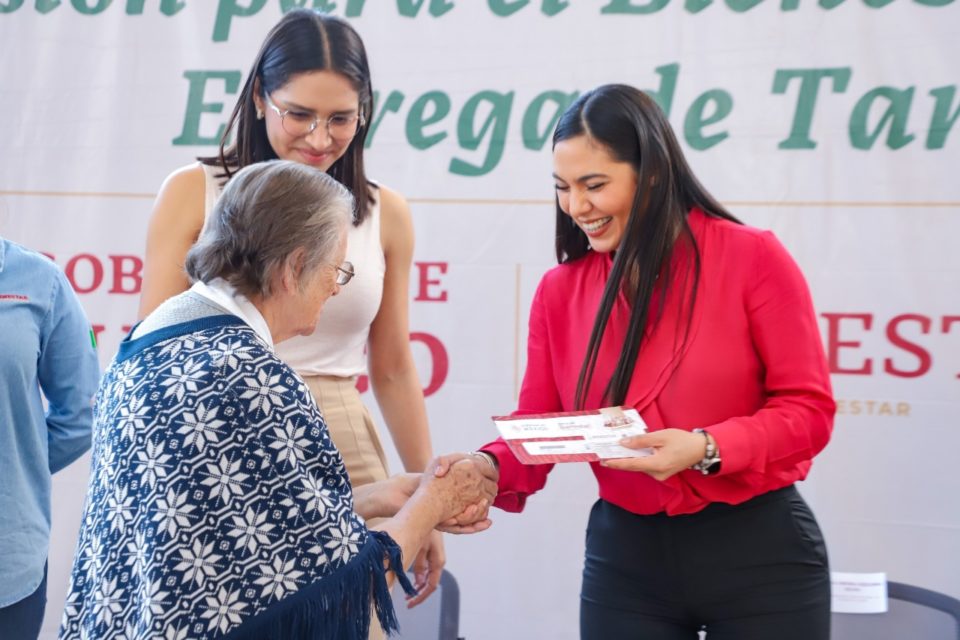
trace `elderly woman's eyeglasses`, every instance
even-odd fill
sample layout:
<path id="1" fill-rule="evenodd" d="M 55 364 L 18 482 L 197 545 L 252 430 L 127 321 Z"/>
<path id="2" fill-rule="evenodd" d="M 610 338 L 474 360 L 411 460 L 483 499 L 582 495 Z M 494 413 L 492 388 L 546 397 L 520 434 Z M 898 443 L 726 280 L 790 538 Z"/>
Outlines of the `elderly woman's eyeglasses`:
<path id="1" fill-rule="evenodd" d="M 336 267 L 337 271 L 337 275 L 336 284 L 339 286 L 343 286 L 350 282 L 350 281 L 355 275 L 354 266 L 349 262 L 345 262 L 341 265 Z"/>
<path id="2" fill-rule="evenodd" d="M 282 127 L 290 136 L 299 137 L 310 134 L 320 125 L 322 118 L 313 112 L 291 109 L 282 110 L 273 102 L 269 96 L 265 96 L 266 103 L 280 118 Z M 334 139 L 343 141 L 351 139 L 365 123 L 363 115 L 359 113 L 336 113 L 325 119 L 325 128 L 329 136 Z"/>

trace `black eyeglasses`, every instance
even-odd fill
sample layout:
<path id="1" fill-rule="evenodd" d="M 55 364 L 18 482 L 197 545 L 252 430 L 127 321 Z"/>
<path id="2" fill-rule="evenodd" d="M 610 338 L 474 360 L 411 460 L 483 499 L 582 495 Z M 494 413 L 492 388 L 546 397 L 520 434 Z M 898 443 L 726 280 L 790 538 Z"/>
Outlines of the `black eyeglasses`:
<path id="1" fill-rule="evenodd" d="M 340 266 L 336 266 L 337 274 L 336 284 L 340 286 L 346 285 L 356 275 L 352 263 L 345 261 Z"/>

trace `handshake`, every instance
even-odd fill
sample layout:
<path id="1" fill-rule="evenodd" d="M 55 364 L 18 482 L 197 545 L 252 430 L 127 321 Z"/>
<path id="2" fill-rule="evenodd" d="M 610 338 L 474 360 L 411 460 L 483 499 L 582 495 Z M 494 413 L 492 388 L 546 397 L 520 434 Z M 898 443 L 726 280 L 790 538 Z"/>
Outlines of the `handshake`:
<path id="1" fill-rule="evenodd" d="M 387 517 L 373 527 L 386 532 L 400 545 L 405 569 L 413 565 L 417 595 L 408 599 L 408 606 L 416 606 L 436 589 L 445 560 L 440 532 L 463 534 L 484 531 L 492 525 L 487 513 L 497 494 L 499 473 L 493 458 L 482 454 L 455 453 L 438 457 L 431 462 L 423 473 L 398 474 L 386 480 L 354 488 L 354 502 L 357 513 L 366 519 Z"/>
<path id="2" fill-rule="evenodd" d="M 480 453 L 463 454 L 459 453 L 439 457 L 433 460 L 421 477 L 418 491 L 422 490 L 431 499 L 435 500 L 442 506 L 444 517 L 435 528 L 448 533 L 473 533 L 485 530 L 492 524 L 487 515 L 497 493 L 499 473 L 492 456 Z"/>
<path id="3" fill-rule="evenodd" d="M 455 453 L 434 458 L 423 473 L 397 474 L 386 480 L 356 488 L 354 494 L 356 511 L 365 518 L 399 517 L 405 510 L 414 510 L 419 521 L 429 520 L 432 528 L 449 533 L 465 534 L 483 531 L 492 524 L 487 515 L 497 493 L 498 471 L 491 458 L 479 453 Z"/>

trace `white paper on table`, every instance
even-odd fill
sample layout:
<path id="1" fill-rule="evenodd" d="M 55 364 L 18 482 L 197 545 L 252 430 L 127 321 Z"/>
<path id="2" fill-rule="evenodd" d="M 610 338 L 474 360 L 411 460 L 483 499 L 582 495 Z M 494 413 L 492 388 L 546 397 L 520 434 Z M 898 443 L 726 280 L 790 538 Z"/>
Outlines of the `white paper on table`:
<path id="1" fill-rule="evenodd" d="M 874 573 L 831 572 L 831 611 L 838 613 L 857 613 L 861 614 L 884 613 L 888 611 L 887 581 L 886 574 L 882 572 Z"/>

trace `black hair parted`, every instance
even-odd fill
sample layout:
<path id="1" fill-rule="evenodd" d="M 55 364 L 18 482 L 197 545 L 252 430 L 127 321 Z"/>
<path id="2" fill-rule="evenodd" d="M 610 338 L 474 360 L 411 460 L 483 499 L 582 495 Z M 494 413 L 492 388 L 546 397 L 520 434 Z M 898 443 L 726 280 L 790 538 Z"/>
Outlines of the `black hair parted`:
<path id="1" fill-rule="evenodd" d="M 696 207 L 710 216 L 738 222 L 698 181 L 688 164 L 668 120 L 656 102 L 644 92 L 628 85 L 611 84 L 599 87 L 580 96 L 560 117 L 553 136 L 553 145 L 583 135 L 606 149 L 615 160 L 631 164 L 636 173 L 637 185 L 628 222 L 616 253 L 610 275 L 599 306 L 578 380 L 574 405 L 582 408 L 595 371 L 600 345 L 615 302 L 621 290 L 632 304 L 629 322 L 616 367 L 605 387 L 604 401 L 615 406 L 623 403 L 631 380 L 653 304 L 655 284 L 660 280 L 663 294 L 655 296 L 661 306 L 652 310 L 654 323 L 659 320 L 668 290 L 689 276 L 693 277 L 690 299 L 683 302 L 688 314 L 687 330 L 696 299 L 700 270 L 700 254 L 687 220 L 688 211 Z M 590 248 L 587 236 L 561 208 L 556 200 L 556 249 L 558 263 L 570 262 L 586 255 Z M 683 262 L 686 274 L 672 273 L 671 256 L 680 241 L 691 247 L 693 260 Z"/>
<path id="2" fill-rule="evenodd" d="M 297 74 L 315 71 L 333 71 L 347 78 L 359 95 L 361 116 L 368 123 L 372 117 L 373 95 L 368 59 L 362 40 L 350 24 L 341 18 L 310 9 L 297 9 L 289 12 L 269 31 L 257 54 L 226 127 L 216 156 L 199 158 L 202 163 L 222 168 L 227 181 L 238 170 L 254 163 L 278 158 L 267 137 L 265 120 L 257 120 L 254 99 L 256 91 L 263 98 L 286 84 Z M 326 172 L 349 189 L 356 202 L 353 224 L 358 225 L 368 216 L 374 200 L 373 185 L 366 177 L 362 156 L 369 126 L 362 124 L 342 156 Z"/>

